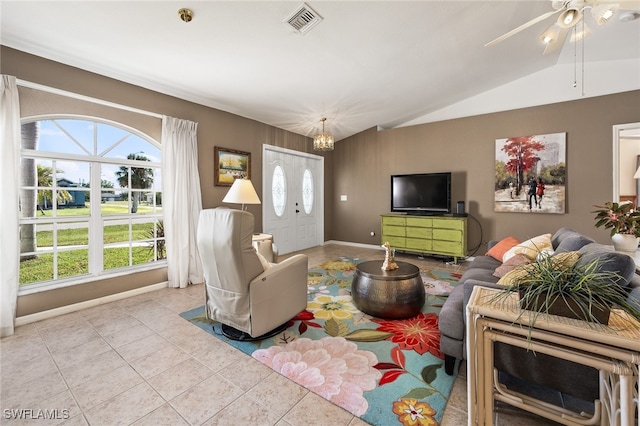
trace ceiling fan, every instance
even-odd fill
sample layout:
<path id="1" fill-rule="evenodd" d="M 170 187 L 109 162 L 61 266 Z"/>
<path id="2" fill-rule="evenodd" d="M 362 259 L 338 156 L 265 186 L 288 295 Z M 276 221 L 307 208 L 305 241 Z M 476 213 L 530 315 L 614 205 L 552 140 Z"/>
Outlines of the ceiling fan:
<path id="1" fill-rule="evenodd" d="M 493 46 L 539 22 L 543 21 L 554 15 L 558 15 L 557 20 L 541 34 L 540 38 L 546 45 L 544 55 L 557 51 L 562 47 L 569 32 L 573 29 L 572 41 L 577 41 L 589 35 L 590 31 L 584 21 L 585 14 L 589 12 L 595 22 L 599 25 L 607 23 L 624 3 L 636 6 L 639 2 L 617 2 L 613 0 L 551 0 L 552 10 L 537 17 L 502 35 L 486 44 L 485 47 Z M 635 19 L 640 16 L 639 12 L 630 12 L 629 19 Z M 580 30 L 575 26 L 582 21 Z"/>

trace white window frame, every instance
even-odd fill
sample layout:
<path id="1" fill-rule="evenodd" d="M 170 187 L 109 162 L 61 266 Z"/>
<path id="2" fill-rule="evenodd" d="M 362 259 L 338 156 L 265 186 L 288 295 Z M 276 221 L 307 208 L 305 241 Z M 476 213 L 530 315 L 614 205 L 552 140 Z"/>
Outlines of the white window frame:
<path id="1" fill-rule="evenodd" d="M 63 217 L 57 216 L 48 218 L 46 222 L 37 218 L 20 218 L 20 224 L 33 223 L 39 224 L 52 223 L 54 231 L 57 223 L 88 222 L 88 233 L 89 269 L 88 274 L 20 285 L 18 295 L 25 295 L 58 288 L 87 283 L 159 268 L 167 268 L 167 258 L 141 264 L 103 271 L 104 248 L 110 245 L 103 243 L 105 223 L 126 220 L 130 224 L 141 218 L 158 221 L 163 219 L 163 212 L 145 213 L 143 217 L 134 213 L 101 216 L 101 165 L 106 164 L 125 166 L 152 168 L 162 172 L 161 161 L 155 162 L 147 161 L 143 162 L 119 158 L 106 158 L 90 153 L 86 155 L 58 153 L 27 149 L 21 149 L 21 158 L 45 159 L 63 161 L 79 161 L 90 164 L 90 213 L 88 217 L 81 216 Z M 77 120 L 112 126 L 130 133 L 144 140 L 162 152 L 160 143 L 141 131 L 119 122 L 92 116 L 68 114 L 47 114 L 21 118 L 21 124 L 51 120 Z M 59 248 L 54 244 L 50 252 L 54 253 L 69 250 L 64 248 Z M 152 191 L 162 193 L 162 189 L 154 184 Z M 51 190 L 55 191 L 58 187 L 54 177 Z M 136 190 L 129 185 L 125 190 L 130 194 Z M 130 226 L 129 239 L 129 249 L 133 244 Z M 114 143 L 104 154 L 123 141 L 121 140 Z M 94 144 L 97 136 L 94 128 Z M 158 255 L 154 247 L 154 259 Z"/>

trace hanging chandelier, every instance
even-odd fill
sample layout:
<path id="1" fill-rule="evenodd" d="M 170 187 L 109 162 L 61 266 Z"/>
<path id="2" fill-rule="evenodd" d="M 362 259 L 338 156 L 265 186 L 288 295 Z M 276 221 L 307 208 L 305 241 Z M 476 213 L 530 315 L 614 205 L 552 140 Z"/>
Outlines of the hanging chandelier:
<path id="1" fill-rule="evenodd" d="M 321 119 L 322 123 L 322 132 L 314 136 L 313 149 L 317 151 L 332 151 L 334 148 L 334 137 L 330 134 L 325 132 L 324 125 L 326 118 L 324 117 Z"/>

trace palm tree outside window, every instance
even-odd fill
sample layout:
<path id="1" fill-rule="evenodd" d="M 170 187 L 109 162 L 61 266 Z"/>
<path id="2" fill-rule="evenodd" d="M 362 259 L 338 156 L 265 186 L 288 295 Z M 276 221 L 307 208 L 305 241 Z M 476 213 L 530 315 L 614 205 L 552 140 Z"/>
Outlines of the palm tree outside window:
<path id="1" fill-rule="evenodd" d="M 154 174 L 152 168 L 128 167 L 122 166 L 115 173 L 117 181 L 121 188 L 130 188 L 132 192 L 129 193 L 132 201 L 131 206 L 131 213 L 136 213 L 138 209 L 138 205 L 142 194 L 140 191 L 136 191 L 136 189 L 147 189 L 152 186 Z M 150 161 L 147 157 L 139 153 L 128 154 L 127 159 L 141 161 Z"/>

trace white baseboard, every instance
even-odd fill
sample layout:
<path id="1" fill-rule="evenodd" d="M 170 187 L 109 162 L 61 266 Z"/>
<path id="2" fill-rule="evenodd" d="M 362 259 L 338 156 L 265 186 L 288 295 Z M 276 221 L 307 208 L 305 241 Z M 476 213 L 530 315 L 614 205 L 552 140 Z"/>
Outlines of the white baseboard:
<path id="1" fill-rule="evenodd" d="M 345 245 L 371 249 L 384 251 L 385 249 L 380 245 L 367 244 L 335 240 L 328 240 L 323 243 L 323 245 L 332 244 Z M 462 257 L 458 258 L 458 262 L 472 261 L 475 257 Z M 414 254 L 418 256 L 429 256 L 429 254 L 423 254 L 416 252 L 402 252 L 408 254 Z"/>
<path id="2" fill-rule="evenodd" d="M 323 243 L 323 245 L 330 244 L 348 245 L 363 248 L 367 248 L 371 249 L 384 250 L 384 248 L 380 245 L 367 244 L 343 241 L 333 240 L 328 240 Z"/>
<path id="3" fill-rule="evenodd" d="M 123 299 L 168 287 L 168 281 L 163 282 L 103 297 L 48 310 L 15 318 L 15 327 L 51 318 L 84 309 L 97 306 L 115 301 Z"/>

